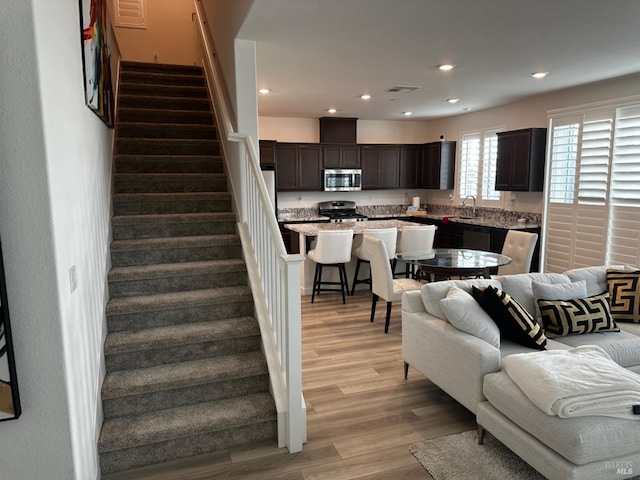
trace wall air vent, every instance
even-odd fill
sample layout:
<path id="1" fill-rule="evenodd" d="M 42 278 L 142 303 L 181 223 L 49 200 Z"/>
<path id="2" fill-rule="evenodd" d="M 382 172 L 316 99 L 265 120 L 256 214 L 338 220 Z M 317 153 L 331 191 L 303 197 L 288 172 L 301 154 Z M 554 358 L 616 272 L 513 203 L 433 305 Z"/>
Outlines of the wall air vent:
<path id="1" fill-rule="evenodd" d="M 408 93 L 416 90 L 422 88 L 418 86 L 415 86 L 395 85 L 387 90 L 386 89 L 387 92 L 402 93 Z"/>

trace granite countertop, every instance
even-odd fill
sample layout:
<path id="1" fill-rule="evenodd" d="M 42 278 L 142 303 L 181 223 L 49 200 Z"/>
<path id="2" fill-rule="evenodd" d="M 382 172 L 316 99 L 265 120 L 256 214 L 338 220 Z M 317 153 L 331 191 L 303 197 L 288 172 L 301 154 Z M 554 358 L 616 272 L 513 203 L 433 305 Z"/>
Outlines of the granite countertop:
<path id="1" fill-rule="evenodd" d="M 285 224 L 285 228 L 300 233 L 311 236 L 315 236 L 320 231 L 328 231 L 353 230 L 355 234 L 361 234 L 365 229 L 388 228 L 394 227 L 399 228 L 406 226 L 415 226 L 415 223 L 401 220 L 369 220 L 371 221 L 359 222 L 325 223 L 301 223 Z"/>

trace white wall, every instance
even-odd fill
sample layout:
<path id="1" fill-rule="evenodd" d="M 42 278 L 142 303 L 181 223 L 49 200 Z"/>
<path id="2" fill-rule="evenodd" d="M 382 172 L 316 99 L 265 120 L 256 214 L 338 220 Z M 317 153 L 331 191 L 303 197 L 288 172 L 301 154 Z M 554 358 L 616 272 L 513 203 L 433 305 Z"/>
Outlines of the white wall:
<path id="1" fill-rule="evenodd" d="M 188 65 L 195 65 L 197 60 L 196 24 L 191 18 L 195 10 L 193 0 L 146 0 L 146 10 L 147 28 L 115 27 L 115 32 L 122 49 L 122 55 L 124 60 L 141 62 Z M 112 13 L 115 0 L 108 0 Z"/>
<path id="2" fill-rule="evenodd" d="M 0 58 L 0 223 L 17 372 L 23 413 L 21 418 L 0 425 L 0 476 L 3 480 L 22 479 L 97 479 L 96 441 L 101 414 L 98 409 L 101 380 L 101 350 L 105 328 L 106 282 L 109 224 L 109 188 L 112 132 L 84 104 L 78 2 L 74 0 L 48 2 L 0 1 L 0 40 L 5 52 Z M 68 269 L 72 264 L 77 268 L 78 289 L 70 294 Z"/>

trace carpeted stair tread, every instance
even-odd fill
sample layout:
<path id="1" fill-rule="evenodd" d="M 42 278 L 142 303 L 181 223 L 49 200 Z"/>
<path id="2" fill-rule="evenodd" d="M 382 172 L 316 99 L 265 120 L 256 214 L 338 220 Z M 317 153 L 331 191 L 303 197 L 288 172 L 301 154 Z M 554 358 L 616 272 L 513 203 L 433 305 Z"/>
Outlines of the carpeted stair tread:
<path id="1" fill-rule="evenodd" d="M 188 139 L 192 140 L 201 139 L 217 139 L 217 129 L 214 125 L 192 124 L 166 123 L 132 122 L 119 122 L 118 127 L 118 139 L 122 139 L 126 138 L 133 139 Z"/>
<path id="2" fill-rule="evenodd" d="M 231 193 L 227 192 L 144 192 L 140 193 L 120 193 L 113 195 L 114 203 L 119 202 L 148 202 L 153 201 L 176 202 L 187 200 L 212 200 L 223 201 L 231 199 Z"/>
<path id="3" fill-rule="evenodd" d="M 130 61 L 121 61 L 121 72 L 149 72 L 173 74 L 202 76 L 203 72 L 202 68 L 198 66 L 174 64 L 154 63 L 150 63 Z"/>
<path id="4" fill-rule="evenodd" d="M 165 97 L 152 96 L 144 95 L 134 95 L 120 94 L 118 98 L 118 108 L 129 108 L 164 109 L 179 110 L 202 111 L 209 112 L 211 111 L 209 99 L 205 98 Z"/>
<path id="5" fill-rule="evenodd" d="M 167 348 L 175 346 L 225 339 L 259 335 L 260 331 L 255 317 L 246 316 L 235 318 L 171 326 L 129 331 L 109 333 L 105 339 L 104 348 L 105 355 L 161 348 Z"/>
<path id="6" fill-rule="evenodd" d="M 115 155 L 115 173 L 223 173 L 223 161 L 222 157 L 214 155 L 133 155 Z"/>
<path id="7" fill-rule="evenodd" d="M 131 95 L 157 96 L 168 97 L 193 98 L 206 98 L 208 94 L 206 87 L 202 86 L 153 84 L 147 83 L 120 83 L 119 88 L 121 93 Z"/>
<path id="8" fill-rule="evenodd" d="M 237 378 L 256 376 L 268 373 L 264 355 L 260 352 L 251 352 L 243 354 L 209 358 L 185 362 L 165 364 L 139 369 L 118 371 L 106 374 L 102 388 L 102 399 L 109 399 L 139 395 L 160 391 L 177 389 L 210 383 L 216 383 Z"/>
<path id="9" fill-rule="evenodd" d="M 120 77 L 122 83 L 142 83 L 146 84 L 151 83 L 155 85 L 161 84 L 168 85 L 181 85 L 206 86 L 206 81 L 204 76 L 186 72 L 179 73 L 175 72 L 143 71 L 130 70 L 124 69 Z"/>
<path id="10" fill-rule="evenodd" d="M 252 299 L 250 288 L 245 286 L 234 286 L 218 288 L 166 293 L 151 295 L 124 297 L 110 299 L 107 304 L 106 315 L 121 315 L 138 312 L 148 312 L 200 306 L 245 302 Z"/>
<path id="11" fill-rule="evenodd" d="M 214 125 L 214 121 L 213 112 L 207 111 L 189 110 L 161 109 L 139 108 L 125 108 L 118 109 L 118 117 L 119 125 L 124 122 L 134 122 L 160 124 L 168 123 L 181 124 L 210 125 Z"/>
<path id="12" fill-rule="evenodd" d="M 131 418 L 127 417 L 109 420 L 104 422 L 98 445 L 98 451 L 102 453 L 142 445 L 187 437 L 230 428 L 234 426 L 255 424 L 261 422 L 275 420 L 275 409 L 273 400 L 269 393 L 258 393 L 241 398 L 224 400 L 217 402 L 204 403 L 155 412 Z"/>
<path id="13" fill-rule="evenodd" d="M 170 276 L 186 276 L 206 273 L 241 272 L 246 271 L 246 265 L 244 261 L 240 259 L 228 259 L 220 260 L 176 263 L 166 264 L 142 265 L 111 268 L 108 274 L 108 282 L 139 280 L 155 278 L 164 278 Z"/>
<path id="14" fill-rule="evenodd" d="M 112 225 L 138 225 L 143 223 L 152 224 L 175 223 L 202 223 L 226 221 L 232 221 L 236 219 L 235 213 L 230 212 L 216 212 L 212 213 L 169 214 L 135 215 L 120 215 L 112 217 Z"/>
<path id="15" fill-rule="evenodd" d="M 125 193 L 171 193 L 216 192 L 228 192 L 227 175 L 220 173 L 118 173 L 114 175 L 114 191 L 116 194 Z"/>
<path id="16" fill-rule="evenodd" d="M 116 240 L 111 243 L 111 252 L 136 251 L 156 250 L 182 248 L 190 248 L 208 246 L 240 245 L 240 237 L 235 234 L 222 234 L 218 235 L 189 236 L 183 237 L 166 237 L 143 239 Z"/>

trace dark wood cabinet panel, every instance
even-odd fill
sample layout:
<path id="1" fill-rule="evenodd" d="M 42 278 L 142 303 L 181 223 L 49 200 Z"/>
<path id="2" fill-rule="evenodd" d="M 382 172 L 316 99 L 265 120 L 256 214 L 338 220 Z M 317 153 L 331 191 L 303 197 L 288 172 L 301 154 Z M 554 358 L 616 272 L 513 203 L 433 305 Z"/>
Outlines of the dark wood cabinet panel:
<path id="1" fill-rule="evenodd" d="M 414 189 L 420 187 L 421 179 L 420 175 L 421 173 L 421 160 L 422 148 L 417 145 L 413 146 L 404 146 L 400 147 L 400 159 L 399 168 L 400 173 L 399 186 L 402 188 L 409 188 Z"/>
<path id="2" fill-rule="evenodd" d="M 323 164 L 323 168 L 361 168 L 360 153 L 360 148 L 356 145 L 322 145 Z"/>
<path id="3" fill-rule="evenodd" d="M 361 147 L 360 153 L 363 173 L 363 189 L 384 189 L 397 188 L 399 185 L 399 169 L 400 147 L 391 145 L 365 145 Z"/>
<path id="4" fill-rule="evenodd" d="M 546 128 L 530 128 L 525 129 L 498 133 L 498 142 L 496 184 L 496 190 L 515 191 L 542 191 L 544 178 L 544 166 L 546 146 Z"/>
<path id="5" fill-rule="evenodd" d="M 299 157 L 299 190 L 322 190 L 322 182 L 321 178 L 322 162 L 321 146 L 317 145 L 302 145 L 298 147 Z"/>
<path id="6" fill-rule="evenodd" d="M 455 160 L 456 141 L 442 141 L 425 144 L 422 150 L 423 155 L 422 162 L 422 170 L 420 186 L 429 189 L 437 189 L 442 190 L 454 188 Z"/>
<path id="7" fill-rule="evenodd" d="M 361 146 L 361 153 L 362 175 L 362 189 L 378 189 L 379 169 L 379 154 L 378 149 L 374 146 Z"/>
<path id="8" fill-rule="evenodd" d="M 320 133 L 320 143 L 335 143 L 339 144 L 343 143 L 352 144 L 356 144 L 357 139 L 356 136 L 357 118 L 333 117 L 323 117 L 319 119 Z"/>
<path id="9" fill-rule="evenodd" d="M 276 141 L 268 140 L 260 140 L 259 143 L 260 165 L 263 167 L 267 167 L 271 168 L 275 167 L 275 156 Z"/>
<path id="10" fill-rule="evenodd" d="M 321 150 L 321 146 L 316 144 L 300 144 L 276 143 L 276 167 L 277 191 L 322 190 L 321 171 L 322 161 Z"/>

